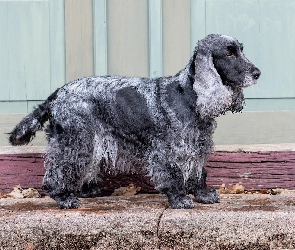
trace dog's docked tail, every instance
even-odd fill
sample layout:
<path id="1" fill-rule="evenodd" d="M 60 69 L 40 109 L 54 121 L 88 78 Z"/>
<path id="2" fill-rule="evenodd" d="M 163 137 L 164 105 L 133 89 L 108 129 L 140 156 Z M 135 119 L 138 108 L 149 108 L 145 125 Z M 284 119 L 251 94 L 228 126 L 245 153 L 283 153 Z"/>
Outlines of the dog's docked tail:
<path id="1" fill-rule="evenodd" d="M 36 108 L 35 108 L 33 112 L 25 117 L 20 123 L 16 125 L 14 129 L 10 132 L 9 141 L 11 145 L 16 146 L 25 145 L 29 143 L 35 136 L 36 131 L 40 130 L 42 129 L 45 122 L 49 119 L 50 111 L 50 102 L 56 98 L 56 95 L 58 91 L 58 88 L 54 93 L 49 96 L 45 102 L 41 104 Z"/>

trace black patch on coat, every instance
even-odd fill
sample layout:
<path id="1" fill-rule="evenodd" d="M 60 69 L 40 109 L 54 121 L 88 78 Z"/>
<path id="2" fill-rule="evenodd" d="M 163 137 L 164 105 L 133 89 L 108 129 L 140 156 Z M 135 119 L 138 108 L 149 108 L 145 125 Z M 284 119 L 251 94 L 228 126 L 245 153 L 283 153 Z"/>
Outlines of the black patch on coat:
<path id="1" fill-rule="evenodd" d="M 128 131 L 137 134 L 148 130 L 154 126 L 154 124 L 149 114 L 149 110 L 147 106 L 146 101 L 142 95 L 134 88 L 130 87 L 126 87 L 119 90 L 116 94 L 116 99 L 115 97 L 116 103 L 115 105 L 116 109 L 117 121 L 117 125 L 119 125 L 123 131 Z"/>

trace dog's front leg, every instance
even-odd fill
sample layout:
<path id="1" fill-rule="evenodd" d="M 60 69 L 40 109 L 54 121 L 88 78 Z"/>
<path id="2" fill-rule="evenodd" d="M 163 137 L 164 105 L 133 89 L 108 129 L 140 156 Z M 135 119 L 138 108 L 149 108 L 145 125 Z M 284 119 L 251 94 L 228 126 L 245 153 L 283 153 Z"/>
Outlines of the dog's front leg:
<path id="1" fill-rule="evenodd" d="M 186 209 L 193 208 L 194 204 L 191 198 L 187 196 L 185 191 L 183 175 L 181 170 L 177 165 L 166 160 L 164 160 L 170 157 L 164 156 L 154 155 L 152 158 L 150 167 L 149 171 L 152 178 L 150 179 L 156 183 L 155 188 L 161 192 L 167 195 L 169 203 L 173 209 Z"/>

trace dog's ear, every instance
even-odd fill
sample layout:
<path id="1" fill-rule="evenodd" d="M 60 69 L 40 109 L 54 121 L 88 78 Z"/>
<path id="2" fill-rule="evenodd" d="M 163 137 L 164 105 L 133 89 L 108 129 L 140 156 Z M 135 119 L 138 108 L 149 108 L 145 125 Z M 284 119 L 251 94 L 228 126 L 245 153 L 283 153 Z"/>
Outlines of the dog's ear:
<path id="1" fill-rule="evenodd" d="M 195 58 L 193 64 L 195 72 L 194 77 L 194 81 L 193 88 L 197 95 L 196 111 L 200 114 L 201 117 L 211 117 L 213 118 L 225 113 L 230 107 L 232 103 L 232 96 L 233 92 L 230 88 L 222 84 L 222 80 L 214 66 L 213 61 L 211 50 L 207 48 L 201 48 L 200 43 L 194 52 L 194 56 L 191 58 Z"/>

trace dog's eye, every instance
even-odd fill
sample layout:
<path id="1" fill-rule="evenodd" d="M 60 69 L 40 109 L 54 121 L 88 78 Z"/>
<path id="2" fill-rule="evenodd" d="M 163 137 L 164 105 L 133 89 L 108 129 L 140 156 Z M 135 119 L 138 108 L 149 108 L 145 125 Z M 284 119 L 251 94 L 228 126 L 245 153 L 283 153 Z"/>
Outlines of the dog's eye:
<path id="1" fill-rule="evenodd" d="M 228 46 L 227 48 L 227 52 L 228 51 L 226 55 L 229 57 L 234 55 L 234 54 L 236 50 L 233 46 Z"/>

